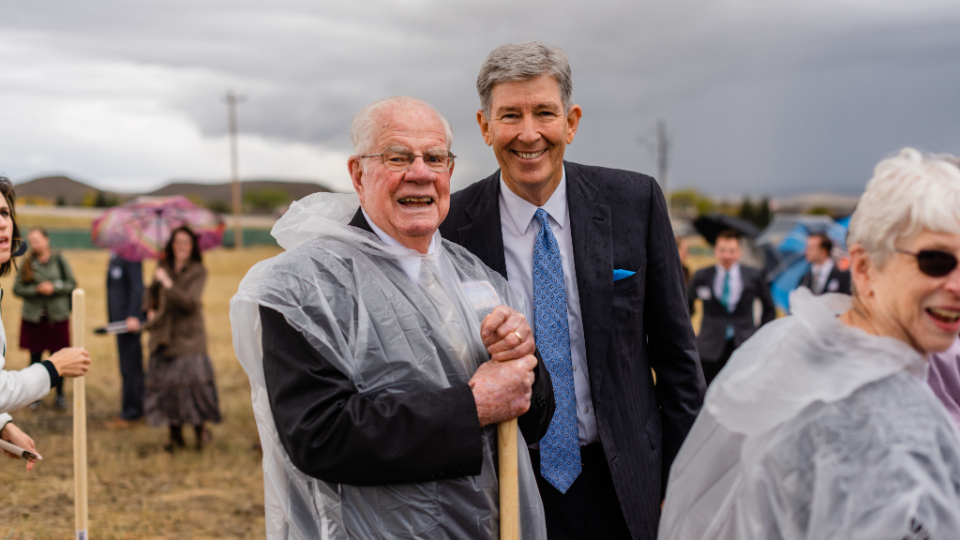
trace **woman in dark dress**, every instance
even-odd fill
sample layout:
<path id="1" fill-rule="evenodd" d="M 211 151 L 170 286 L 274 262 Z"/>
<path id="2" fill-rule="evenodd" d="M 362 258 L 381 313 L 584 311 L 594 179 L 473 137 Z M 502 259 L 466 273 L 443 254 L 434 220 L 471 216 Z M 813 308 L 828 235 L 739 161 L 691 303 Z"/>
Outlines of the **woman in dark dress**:
<path id="1" fill-rule="evenodd" d="M 43 351 L 49 351 L 51 355 L 62 349 L 70 346 L 69 320 L 71 311 L 70 296 L 77 283 L 69 264 L 61 254 L 52 250 L 47 231 L 40 228 L 33 228 L 27 236 L 30 248 L 19 270 L 13 290 L 14 294 L 23 299 L 20 344 L 21 349 L 30 351 L 31 365 L 41 362 Z M 63 378 L 56 382 L 56 406 L 64 410 L 68 408 L 63 389 Z M 41 401 L 30 405 L 35 408 Z"/>
<path id="2" fill-rule="evenodd" d="M 150 333 L 149 346 L 150 354 L 145 393 L 145 409 L 147 421 L 152 425 L 169 425 L 170 440 L 164 449 L 171 451 L 186 446 L 181 429 L 184 424 L 194 425 L 197 450 L 201 449 L 210 441 L 210 431 L 204 426 L 205 422 L 219 422 L 221 418 L 213 368 L 207 352 L 201 297 L 207 274 L 202 262 L 196 236 L 188 227 L 180 227 L 174 231 L 165 249 L 165 255 L 154 275 L 154 281 L 145 293 L 144 306 L 148 321 L 146 328 Z"/>

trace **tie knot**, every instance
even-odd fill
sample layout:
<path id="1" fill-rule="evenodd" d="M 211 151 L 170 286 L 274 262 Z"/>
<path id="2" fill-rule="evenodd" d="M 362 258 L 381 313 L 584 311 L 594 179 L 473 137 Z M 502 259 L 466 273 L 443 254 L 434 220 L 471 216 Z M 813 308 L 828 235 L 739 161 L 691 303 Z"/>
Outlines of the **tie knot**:
<path id="1" fill-rule="evenodd" d="M 544 210 L 542 208 L 538 208 L 535 213 L 535 217 L 541 225 L 545 227 L 549 226 L 548 221 L 548 213 Z"/>

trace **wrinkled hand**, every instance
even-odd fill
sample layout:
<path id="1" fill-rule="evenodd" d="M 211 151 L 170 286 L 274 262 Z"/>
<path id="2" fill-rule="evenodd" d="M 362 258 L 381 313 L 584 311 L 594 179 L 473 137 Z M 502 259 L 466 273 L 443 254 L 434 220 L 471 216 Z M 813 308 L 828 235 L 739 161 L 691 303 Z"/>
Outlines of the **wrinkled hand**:
<path id="1" fill-rule="evenodd" d="M 52 355 L 49 359 L 54 365 L 61 377 L 72 378 L 82 376 L 86 374 L 89 368 L 91 361 L 89 353 L 85 348 L 68 347 L 60 350 Z"/>
<path id="2" fill-rule="evenodd" d="M 493 361 L 515 360 L 534 353 L 535 347 L 533 332 L 526 320 L 524 315 L 505 305 L 495 307 L 491 313 L 484 318 L 481 327 L 481 337 Z"/>
<path id="3" fill-rule="evenodd" d="M 481 427 L 517 418 L 529 410 L 532 393 L 532 388 L 535 378 L 532 370 L 537 364 L 536 358 L 530 354 L 517 359 L 500 362 L 490 361 L 481 365 L 469 382 L 476 404 Z"/>
<path id="4" fill-rule="evenodd" d="M 48 281 L 44 281 L 37 285 L 37 293 L 44 295 L 51 295 L 55 292 L 55 288 L 52 282 Z"/>
<path id="5" fill-rule="evenodd" d="M 126 327 L 127 331 L 131 333 L 135 333 L 139 331 L 141 326 L 140 319 L 136 317 L 128 317 L 125 319 Z"/>
<path id="6" fill-rule="evenodd" d="M 173 283 L 169 275 L 164 268 L 158 267 L 155 272 L 155 279 L 163 285 L 166 289 L 172 288 Z"/>
<path id="7" fill-rule="evenodd" d="M 0 433 L 0 438 L 6 441 L 31 452 L 37 454 L 33 439 L 9 421 Z M 35 464 L 33 461 L 27 460 L 26 470 L 31 471 Z M 22 459 L 21 457 L 5 451 L 2 452 L 13 459 Z"/>

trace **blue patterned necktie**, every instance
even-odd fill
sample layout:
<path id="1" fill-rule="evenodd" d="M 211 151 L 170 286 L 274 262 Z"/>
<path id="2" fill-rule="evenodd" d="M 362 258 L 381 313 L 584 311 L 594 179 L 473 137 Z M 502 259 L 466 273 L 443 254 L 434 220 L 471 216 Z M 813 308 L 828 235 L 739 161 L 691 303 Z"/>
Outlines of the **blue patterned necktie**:
<path id="1" fill-rule="evenodd" d="M 535 242 L 533 258 L 533 293 L 535 310 L 534 323 L 536 345 L 550 374 L 554 389 L 556 411 L 546 434 L 540 442 L 541 473 L 545 480 L 562 493 L 567 491 L 581 472 L 581 465 L 576 410 L 577 405 L 574 384 L 566 297 L 560 251 L 544 210 L 538 209 L 535 215 L 541 226 Z"/>
<path id="2" fill-rule="evenodd" d="M 724 307 L 728 312 L 732 312 L 731 305 L 730 274 L 730 270 L 728 269 L 725 273 L 723 283 L 721 302 Z M 726 339 L 729 340 L 734 337 L 734 329 L 733 325 L 728 325 L 726 329 Z"/>

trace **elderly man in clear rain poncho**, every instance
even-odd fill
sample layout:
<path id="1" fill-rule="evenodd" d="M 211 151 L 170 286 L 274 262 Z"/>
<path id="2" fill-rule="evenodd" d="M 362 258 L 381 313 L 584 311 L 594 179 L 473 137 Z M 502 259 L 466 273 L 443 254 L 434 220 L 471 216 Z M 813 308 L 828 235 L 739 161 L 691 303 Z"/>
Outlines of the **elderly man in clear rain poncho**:
<path id="1" fill-rule="evenodd" d="M 707 392 L 705 405 L 672 467 L 659 532 L 659 539 L 810 539 L 960 539 L 960 432 L 926 384 L 927 354 L 948 349 L 960 330 L 960 171 L 954 158 L 930 158 L 909 148 L 878 165 L 850 221 L 848 240 L 854 295 L 828 294 L 815 298 L 808 289 L 799 288 L 790 301 L 794 315 L 766 325 L 738 350 Z"/>
<path id="2" fill-rule="evenodd" d="M 414 98 L 396 97 L 374 103 L 358 113 L 350 130 L 356 153 L 348 162 L 357 196 L 317 194 L 296 202 L 272 230 L 285 253 L 256 265 L 245 278 L 230 306 L 235 349 L 251 381 L 254 410 L 264 451 L 267 532 L 269 538 L 316 538 L 493 539 L 499 537 L 496 423 L 519 417 L 518 448 L 521 534 L 525 539 L 546 539 L 544 517 L 526 447 L 546 433 L 555 407 L 549 376 L 538 362 L 532 335 L 517 296 L 505 280 L 464 249 L 442 240 L 436 229 L 447 214 L 453 160 L 451 127 L 433 107 Z"/>

